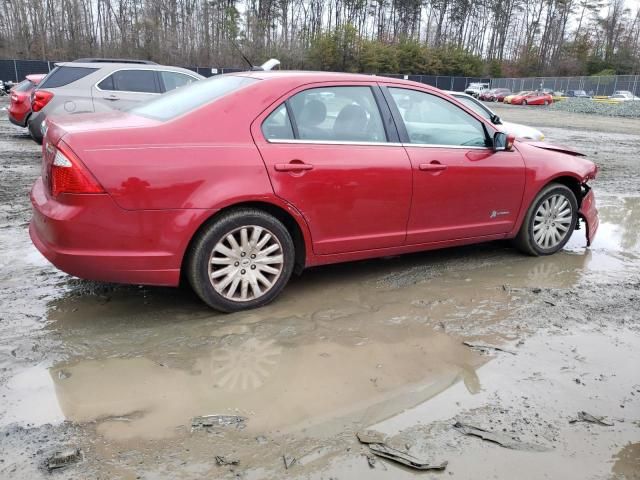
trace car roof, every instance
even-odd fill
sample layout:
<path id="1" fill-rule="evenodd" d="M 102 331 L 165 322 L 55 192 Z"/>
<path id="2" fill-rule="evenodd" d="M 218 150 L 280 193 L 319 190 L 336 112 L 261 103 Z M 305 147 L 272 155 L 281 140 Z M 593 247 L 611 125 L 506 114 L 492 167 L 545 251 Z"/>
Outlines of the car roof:
<path id="1" fill-rule="evenodd" d="M 375 82 L 394 83 L 409 86 L 417 86 L 441 93 L 443 91 L 424 83 L 390 77 L 365 74 L 334 72 L 310 71 L 280 70 L 274 70 L 272 71 L 247 71 L 230 73 L 225 75 L 236 76 L 241 76 L 259 79 L 260 80 L 274 80 L 278 79 L 283 80 L 287 79 L 300 81 L 300 84 L 308 83 L 323 82 Z"/>

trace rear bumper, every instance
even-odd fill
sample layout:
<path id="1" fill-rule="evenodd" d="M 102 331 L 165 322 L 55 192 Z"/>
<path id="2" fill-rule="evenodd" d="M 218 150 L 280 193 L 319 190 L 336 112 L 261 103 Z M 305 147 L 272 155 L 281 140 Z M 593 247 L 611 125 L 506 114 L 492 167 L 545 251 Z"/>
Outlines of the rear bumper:
<path id="1" fill-rule="evenodd" d="M 8 115 L 9 121 L 13 124 L 24 128 L 26 125 L 27 120 L 28 116 L 27 113 L 13 112 L 10 110 L 8 110 Z"/>
<path id="2" fill-rule="evenodd" d="M 586 232 L 587 246 L 591 245 L 597 232 L 599 225 L 599 221 L 598 212 L 594 195 L 593 190 L 589 190 L 583 199 L 579 210 L 579 214 L 586 224 Z"/>
<path id="3" fill-rule="evenodd" d="M 208 210 L 163 210 L 127 211 L 118 207 L 108 194 L 78 195 L 66 195 L 64 203 L 48 198 L 41 178 L 38 178 L 31 192 L 33 215 L 29 229 L 32 241 L 38 250 L 53 264 L 62 271 L 84 279 L 120 283 L 168 286 L 177 286 L 180 279 L 180 270 L 184 252 L 201 216 L 210 214 Z"/>

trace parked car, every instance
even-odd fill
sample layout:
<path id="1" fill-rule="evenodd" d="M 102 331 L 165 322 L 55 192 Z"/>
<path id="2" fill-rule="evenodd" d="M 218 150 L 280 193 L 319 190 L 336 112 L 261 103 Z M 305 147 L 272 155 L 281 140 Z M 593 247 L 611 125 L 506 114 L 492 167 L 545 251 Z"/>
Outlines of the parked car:
<path id="1" fill-rule="evenodd" d="M 632 93 L 628 91 L 617 91 L 610 97 L 609 98 L 613 100 L 625 102 L 623 101 L 640 101 L 640 97 L 636 96 Z"/>
<path id="2" fill-rule="evenodd" d="M 588 245 L 599 227 L 594 197 L 588 182 L 596 176 L 597 167 L 573 150 L 540 142 L 520 142 L 445 92 L 419 83 L 351 73 L 285 72 L 248 72 L 217 76 L 168 93 L 124 112 L 59 116 L 46 120 L 42 173 L 30 192 L 34 212 L 29 231 L 34 244 L 56 267 L 78 277 L 111 282 L 175 286 L 185 277 L 201 299 L 213 308 L 228 312 L 261 306 L 276 298 L 294 272 L 313 266 L 503 239 L 514 239 L 516 247 L 531 255 L 549 255 L 561 250 L 583 217 Z"/>
<path id="3" fill-rule="evenodd" d="M 160 94 L 205 78 L 193 71 L 182 68 L 160 65 L 146 61 L 99 59 L 90 58 L 71 62 L 59 63 L 41 82 L 33 94 L 32 103 L 33 112 L 28 123 L 29 131 L 33 139 L 41 144 L 42 138 L 41 125 L 48 116 L 55 114 L 102 112 L 127 109 Z"/>
<path id="4" fill-rule="evenodd" d="M 578 98 L 591 98 L 586 92 L 585 90 L 569 90 L 565 93 L 567 97 Z"/>
<path id="5" fill-rule="evenodd" d="M 470 83 L 467 87 L 464 92 L 465 93 L 472 96 L 477 97 L 481 94 L 489 89 L 489 83 L 473 82 L 475 83 Z"/>
<path id="6" fill-rule="evenodd" d="M 511 104 L 513 99 L 517 97 L 523 96 L 528 94 L 532 92 L 528 91 L 522 91 L 520 92 L 511 94 L 504 97 L 503 102 L 503 103 L 507 104 Z"/>
<path id="7" fill-rule="evenodd" d="M 482 101 L 486 101 L 488 96 L 492 94 L 495 90 L 496 89 L 486 89 L 482 91 L 481 92 L 477 97 L 478 99 Z"/>
<path id="8" fill-rule="evenodd" d="M 486 95 L 486 101 L 497 102 L 503 102 L 504 98 L 507 96 L 512 94 L 511 90 L 507 88 L 496 88 L 498 89 L 494 89 L 492 93 L 488 95 Z"/>
<path id="9" fill-rule="evenodd" d="M 44 77 L 46 74 L 34 74 L 32 75 L 27 75 L 25 79 L 13 87 L 10 92 L 10 104 L 8 110 L 8 116 L 10 121 L 14 124 L 21 127 L 25 127 L 31 114 L 31 96 L 33 91 Z"/>
<path id="10" fill-rule="evenodd" d="M 543 141 L 544 137 L 543 133 L 536 129 L 528 126 L 504 121 L 484 104 L 471 96 L 460 92 L 448 91 L 449 94 L 481 116 L 494 124 L 499 129 L 509 134 L 513 134 L 517 139 L 528 140 Z"/>
<path id="11" fill-rule="evenodd" d="M 551 94 L 538 91 L 533 91 L 535 92 L 530 92 L 524 95 L 518 95 L 511 99 L 511 103 L 515 105 L 549 105 L 553 103 L 553 98 Z"/>

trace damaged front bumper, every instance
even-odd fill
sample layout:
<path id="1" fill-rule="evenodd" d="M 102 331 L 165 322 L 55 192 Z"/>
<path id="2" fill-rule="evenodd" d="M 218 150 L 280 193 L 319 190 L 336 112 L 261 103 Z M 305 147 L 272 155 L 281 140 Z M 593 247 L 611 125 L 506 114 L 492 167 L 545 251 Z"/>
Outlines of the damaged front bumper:
<path id="1" fill-rule="evenodd" d="M 583 197 L 579 211 L 579 216 L 584 222 L 586 226 L 586 233 L 587 247 L 592 244 L 599 226 L 599 221 L 598 212 L 596 205 L 595 197 L 592 190 L 589 188 Z"/>

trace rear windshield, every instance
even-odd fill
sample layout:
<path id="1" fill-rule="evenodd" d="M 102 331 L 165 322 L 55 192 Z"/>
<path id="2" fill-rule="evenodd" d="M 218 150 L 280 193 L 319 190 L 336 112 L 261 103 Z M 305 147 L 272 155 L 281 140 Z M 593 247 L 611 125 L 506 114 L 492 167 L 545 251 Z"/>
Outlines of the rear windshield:
<path id="1" fill-rule="evenodd" d="M 55 88 L 64 86 L 76 81 L 98 70 L 97 68 L 62 66 L 58 66 L 47 75 L 39 85 L 40 88 Z"/>
<path id="2" fill-rule="evenodd" d="M 187 112 L 255 82 L 260 80 L 247 77 L 224 75 L 205 80 L 197 81 L 178 89 L 171 91 L 130 110 L 131 113 L 163 121 L 175 118 Z"/>
<path id="3" fill-rule="evenodd" d="M 35 86 L 28 80 L 24 80 L 11 89 L 13 90 L 11 91 L 18 92 L 24 92 L 29 90 Z"/>

